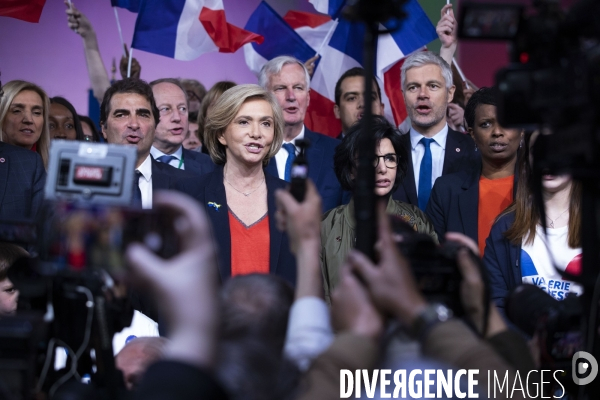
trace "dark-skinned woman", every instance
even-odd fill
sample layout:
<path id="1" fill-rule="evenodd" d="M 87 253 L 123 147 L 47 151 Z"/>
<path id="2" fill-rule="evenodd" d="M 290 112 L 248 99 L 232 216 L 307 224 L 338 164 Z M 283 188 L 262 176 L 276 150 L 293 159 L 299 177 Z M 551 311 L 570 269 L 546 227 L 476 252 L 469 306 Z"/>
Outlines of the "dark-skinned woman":
<path id="1" fill-rule="evenodd" d="M 443 238 L 446 232 L 461 232 L 477 242 L 481 253 L 484 253 L 485 241 L 496 218 L 513 201 L 515 188 L 515 172 L 519 148 L 522 144 L 523 131 L 518 129 L 508 129 L 499 125 L 496 111 L 497 93 L 491 88 L 482 88 L 473 94 L 466 106 L 465 115 L 469 133 L 474 139 L 477 149 L 481 156 L 481 168 L 451 174 L 438 178 L 434 184 L 426 212 L 434 225 L 439 238 Z"/>

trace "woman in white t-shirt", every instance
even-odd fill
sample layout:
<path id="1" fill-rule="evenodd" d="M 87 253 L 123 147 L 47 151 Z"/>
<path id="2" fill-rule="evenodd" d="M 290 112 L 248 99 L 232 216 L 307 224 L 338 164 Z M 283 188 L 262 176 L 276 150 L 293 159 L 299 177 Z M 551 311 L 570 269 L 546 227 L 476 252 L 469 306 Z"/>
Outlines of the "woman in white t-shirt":
<path id="1" fill-rule="evenodd" d="M 540 219 L 541 213 L 534 199 L 532 188 L 532 170 L 529 164 L 521 168 L 520 183 L 513 203 L 498 219 L 494 225 L 486 242 L 486 248 L 483 260 L 489 274 L 491 295 L 500 307 L 504 307 L 504 297 L 515 287 L 524 283 L 537 285 L 556 299 L 561 300 L 571 293 L 578 295 L 582 293 L 582 286 L 563 278 L 558 269 L 577 276 L 581 270 L 581 184 L 572 180 L 568 175 L 552 175 L 546 174 L 542 176 L 542 194 L 545 210 L 546 233 L 544 233 Z"/>

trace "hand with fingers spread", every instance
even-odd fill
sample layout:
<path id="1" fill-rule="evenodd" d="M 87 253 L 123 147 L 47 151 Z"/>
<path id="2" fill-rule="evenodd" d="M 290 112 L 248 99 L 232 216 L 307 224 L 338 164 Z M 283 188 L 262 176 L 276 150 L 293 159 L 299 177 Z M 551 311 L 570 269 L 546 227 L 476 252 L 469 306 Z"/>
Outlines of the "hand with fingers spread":
<path id="1" fill-rule="evenodd" d="M 367 337 L 377 341 L 383 332 L 384 324 L 384 317 L 373 303 L 369 297 L 369 293 L 352 272 L 349 266 L 342 267 L 340 282 L 332 294 L 332 307 L 331 311 L 333 327 L 337 332 L 350 332 L 357 335 Z"/>
<path id="2" fill-rule="evenodd" d="M 395 317 L 408 326 L 412 326 L 416 318 L 424 311 L 428 304 L 416 285 L 409 263 L 399 252 L 393 239 L 389 219 L 386 213 L 384 203 L 379 203 L 378 208 L 378 239 L 377 248 L 379 255 L 379 261 L 377 266 L 363 254 L 355 250 L 351 252 L 348 258 L 348 262 L 353 272 L 364 282 L 374 304 L 382 311 Z"/>
<path id="3" fill-rule="evenodd" d="M 457 24 L 452 7 L 452 4 L 446 4 L 441 11 L 441 17 L 436 27 L 436 31 L 442 44 L 440 51 L 440 56 L 450 65 L 452 64 L 452 60 L 457 46 Z"/>
<path id="4" fill-rule="evenodd" d="M 195 201 L 187 196 L 176 192 L 158 192 L 154 198 L 154 206 L 171 208 L 181 215 L 173 224 L 181 239 L 182 249 L 180 254 L 170 259 L 162 259 L 140 244 L 131 244 L 127 250 L 127 258 L 138 280 L 148 285 L 160 301 L 171 331 L 170 336 L 171 341 L 166 352 L 166 357 L 198 366 L 209 367 L 213 364 L 217 338 L 218 316 L 218 276 L 215 253 L 215 246 L 211 238 L 209 223 L 206 216 Z"/>

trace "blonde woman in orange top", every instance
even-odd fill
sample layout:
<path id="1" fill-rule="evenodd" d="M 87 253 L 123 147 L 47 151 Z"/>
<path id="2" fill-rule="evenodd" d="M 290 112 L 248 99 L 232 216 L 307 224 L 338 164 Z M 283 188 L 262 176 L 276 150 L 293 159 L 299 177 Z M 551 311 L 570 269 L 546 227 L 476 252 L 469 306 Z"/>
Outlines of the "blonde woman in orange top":
<path id="1" fill-rule="evenodd" d="M 257 85 L 238 85 L 224 92 L 211 108 L 207 116 L 203 143 L 217 167 L 213 172 L 200 177 L 179 182 L 175 188 L 192 196 L 204 206 L 213 226 L 213 231 L 219 250 L 219 270 L 223 280 L 232 276 L 254 273 L 274 273 L 294 284 L 296 271 L 295 257 L 290 253 L 288 236 L 277 229 L 274 214 L 276 210 L 274 193 L 276 189 L 285 188 L 288 183 L 264 172 L 264 168 L 281 146 L 283 139 L 283 116 L 278 104 L 271 94 Z"/>

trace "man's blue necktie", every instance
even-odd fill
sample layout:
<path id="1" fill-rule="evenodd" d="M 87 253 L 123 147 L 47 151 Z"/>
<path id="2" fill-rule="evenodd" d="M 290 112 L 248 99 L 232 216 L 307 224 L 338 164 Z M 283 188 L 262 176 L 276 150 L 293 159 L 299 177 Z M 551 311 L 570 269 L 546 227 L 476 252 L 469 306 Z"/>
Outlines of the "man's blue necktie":
<path id="1" fill-rule="evenodd" d="M 132 188 L 132 206 L 136 208 L 141 208 L 142 206 L 142 196 L 141 191 L 139 187 L 139 180 L 142 175 L 140 171 L 135 169 L 134 174 Z"/>
<path id="2" fill-rule="evenodd" d="M 296 156 L 296 148 L 294 144 L 292 143 L 286 143 L 281 146 L 289 153 L 285 166 L 285 169 L 284 180 L 288 182 L 291 182 L 291 173 L 293 161 L 295 160 Z"/>
<path id="3" fill-rule="evenodd" d="M 419 177 L 418 194 L 418 205 L 421 210 L 425 211 L 430 195 L 432 187 L 432 156 L 430 146 L 434 139 L 428 138 L 422 138 L 420 141 L 425 148 L 425 152 L 421 161 Z"/>
<path id="4" fill-rule="evenodd" d="M 168 164 L 170 164 L 171 161 L 177 159 L 177 157 L 170 155 L 163 155 L 159 157 L 155 160 L 161 163 Z"/>

